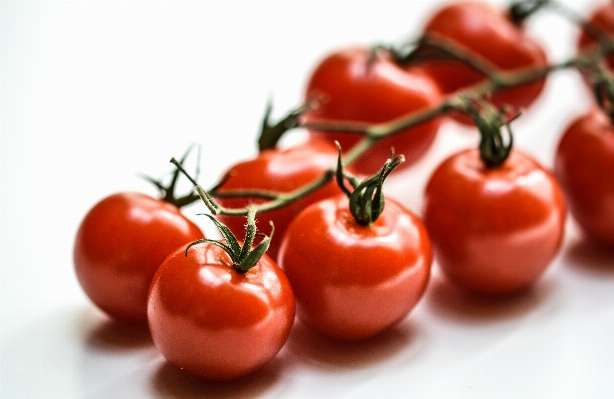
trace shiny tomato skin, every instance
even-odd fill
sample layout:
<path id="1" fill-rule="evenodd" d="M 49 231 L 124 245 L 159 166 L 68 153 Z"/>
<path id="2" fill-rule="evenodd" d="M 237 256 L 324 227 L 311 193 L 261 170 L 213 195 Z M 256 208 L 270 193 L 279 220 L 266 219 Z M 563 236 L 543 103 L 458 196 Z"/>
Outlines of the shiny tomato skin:
<path id="1" fill-rule="evenodd" d="M 447 277 L 458 285 L 471 291 L 486 294 L 509 294 L 529 286 L 541 275 L 558 252 L 563 238 L 566 210 L 562 191 L 552 174 L 526 155 L 514 149 L 509 158 L 498 168 L 486 169 L 480 159 L 478 150 L 471 149 L 449 156 L 433 173 L 425 189 L 423 219 L 432 241 L 436 262 Z"/>
<path id="2" fill-rule="evenodd" d="M 190 248 L 186 256 L 184 247 L 178 250 L 161 265 L 153 280 L 148 300 L 148 317 L 150 331 L 155 344 L 167 361 L 193 377 L 209 381 L 224 381 L 238 378 L 258 370 L 277 354 L 288 338 L 295 315 L 295 302 L 290 284 L 280 268 L 265 254 L 258 264 L 245 273 L 236 272 L 229 257 L 221 248 L 211 244 L 197 244 Z"/>
<path id="3" fill-rule="evenodd" d="M 614 2 L 610 1 L 605 1 L 597 7 L 589 16 L 587 22 L 593 24 L 604 31 L 607 35 L 614 36 Z M 579 50 L 586 50 L 592 47 L 597 43 L 591 35 L 582 30 L 579 36 L 577 45 Z M 607 58 L 607 63 L 611 70 L 614 70 L 614 55 L 609 55 Z"/>
<path id="4" fill-rule="evenodd" d="M 433 14 L 423 28 L 424 34 L 444 39 L 486 61 L 505 72 L 529 68 L 544 67 L 547 63 L 547 57 L 542 46 L 519 26 L 513 23 L 506 14 L 486 3 L 470 1 L 460 1 L 448 4 Z M 425 66 L 439 84 L 445 93 L 453 93 L 485 80 L 485 76 L 459 61 L 447 60 L 443 61 L 426 61 Z M 526 85 L 500 90 L 492 96 L 493 103 L 498 106 L 508 104 L 521 109 L 529 107 L 541 93 L 545 84 L 545 78 Z M 467 124 L 475 123 L 468 116 L 459 114 L 454 116 L 457 121 Z"/>
<path id="5" fill-rule="evenodd" d="M 329 338 L 345 340 L 358 340 L 373 336 L 391 327 L 404 318 L 420 299 L 428 283 L 432 258 L 430 243 L 421 221 L 395 201 L 388 197 L 383 214 L 374 223 L 367 227 L 356 224 L 348 209 L 348 200 L 344 195 L 317 202 L 304 210 L 290 225 L 283 240 L 280 252 L 280 264 L 291 283 L 296 297 L 298 318 L 309 327 Z"/>
<path id="6" fill-rule="evenodd" d="M 601 243 L 614 248 L 614 125 L 607 115 L 597 108 L 595 108 L 573 120 L 563 134 L 559 142 L 555 157 L 555 174 L 559 180 L 564 191 L 571 214 L 588 236 L 596 242 Z"/>
<path id="7" fill-rule="evenodd" d="M 77 232 L 74 248 L 74 261 L 77 277 L 83 289 L 92 302 L 113 318 L 125 321 L 146 323 L 147 294 L 153 277 L 157 269 L 167 256 L 183 245 L 204 237 L 199 227 L 182 215 L 177 207 L 169 203 L 140 193 L 125 192 L 112 195 L 99 202 L 87 213 Z"/>
<path id="8" fill-rule="evenodd" d="M 229 169 L 226 173 L 230 178 L 220 187 L 219 192 L 244 189 L 269 191 L 285 193 L 293 191 L 322 177 L 326 171 L 336 167 L 337 159 L 337 149 L 333 144 L 318 140 L 309 142 L 281 150 L 275 149 L 264 150 L 254 158 L 237 163 Z M 303 209 L 309 204 L 339 193 L 339 187 L 332 181 L 320 189 L 288 205 L 273 211 L 263 212 L 257 215 L 257 230 L 268 234 L 270 228 L 269 221 L 274 222 L 275 232 L 267 253 L 276 261 L 281 238 L 291 220 Z M 245 234 L 245 217 L 241 216 L 218 215 L 217 219 L 228 226 L 237 237 L 242 238 Z M 260 203 L 268 201 L 261 198 L 231 198 L 217 197 L 217 202 L 221 205 L 228 208 L 243 208 L 250 203 Z"/>
<path id="9" fill-rule="evenodd" d="M 352 47 L 335 51 L 324 58 L 316 67 L 310 77 L 305 90 L 305 99 L 320 98 L 321 105 L 303 115 L 306 121 L 321 121 L 332 120 L 362 122 L 373 124 L 387 122 L 413 112 L 438 104 L 442 97 L 438 86 L 429 74 L 417 67 L 403 69 L 393 63 L 390 56 L 381 54 L 372 59 L 370 49 L 361 47 Z M 370 175 L 377 172 L 388 157 L 392 147 L 398 155 L 403 154 L 407 161 L 400 167 L 406 167 L 418 160 L 426 153 L 435 139 L 441 120 L 437 118 L 412 128 L 406 129 L 392 136 L 381 140 L 353 164 L 359 174 Z M 359 133 L 311 131 L 310 136 L 331 141 L 338 140 L 344 150 L 348 150 L 362 138 Z"/>

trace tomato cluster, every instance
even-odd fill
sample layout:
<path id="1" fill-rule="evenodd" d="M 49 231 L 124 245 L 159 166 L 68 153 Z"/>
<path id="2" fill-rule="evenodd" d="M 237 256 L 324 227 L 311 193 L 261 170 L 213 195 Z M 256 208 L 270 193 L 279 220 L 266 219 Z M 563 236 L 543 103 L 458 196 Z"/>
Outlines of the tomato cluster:
<path id="1" fill-rule="evenodd" d="M 544 69 L 548 63 L 543 48 L 523 30 L 522 21 L 529 14 L 518 8 L 503 12 L 476 1 L 450 3 L 434 13 L 423 28 L 424 39 L 407 55 L 390 48 L 348 47 L 329 54 L 315 68 L 304 89 L 305 106 L 292 121 L 309 129 L 308 141 L 285 149 L 269 144 L 251 159 L 233 164 L 211 191 L 203 190 L 178 162 L 172 185 L 159 200 L 137 193 L 118 193 L 102 200 L 89 211 L 78 230 L 74 248 L 75 270 L 80 283 L 92 302 L 114 319 L 148 324 L 154 342 L 167 361 L 195 377 L 213 381 L 235 379 L 259 369 L 281 351 L 296 318 L 317 332 L 332 339 L 359 340 L 374 336 L 402 321 L 425 294 L 434 262 L 452 284 L 480 294 L 505 295 L 529 288 L 544 272 L 558 252 L 564 235 L 567 207 L 588 238 L 610 248 L 614 246 L 614 82 L 608 64 L 577 62 L 597 93 L 598 105 L 572 122 L 560 138 L 552 173 L 514 145 L 508 110 L 529 107 L 545 86 L 544 72 L 527 79 L 528 71 Z M 447 111 L 456 122 L 476 124 L 480 137 L 479 146 L 450 155 L 432 173 L 425 188 L 422 218 L 392 198 L 384 198 L 383 181 L 398 165 L 410 166 L 427 152 Z M 591 16 L 578 41 L 578 51 L 597 61 L 605 57 L 614 33 L 614 3 L 608 2 Z M 200 229 L 180 212 L 181 205 L 201 198 L 214 216 L 209 216 L 224 239 L 206 239 Z M 198 193 L 174 202 L 171 191 L 181 172 L 193 182 Z M 488 85 L 502 76 L 524 76 L 524 80 L 506 86 Z"/>

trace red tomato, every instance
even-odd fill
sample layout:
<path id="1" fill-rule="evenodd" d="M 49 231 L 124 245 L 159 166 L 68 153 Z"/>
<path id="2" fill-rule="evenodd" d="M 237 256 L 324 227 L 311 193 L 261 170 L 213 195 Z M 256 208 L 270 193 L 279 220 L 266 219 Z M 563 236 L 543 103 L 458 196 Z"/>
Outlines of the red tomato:
<path id="1" fill-rule="evenodd" d="M 336 167 L 338 153 L 335 145 L 320 141 L 311 142 L 284 150 L 271 149 L 262 151 L 259 155 L 252 159 L 238 163 L 229 169 L 226 173 L 230 178 L 217 190 L 221 193 L 231 190 L 244 189 L 260 190 L 287 193 L 297 189 L 322 177 L 326 171 Z M 273 221 L 276 233 L 271 242 L 268 253 L 271 258 L 276 259 L 280 241 L 274 237 L 282 237 L 290 221 L 303 209 L 309 204 L 339 193 L 338 186 L 332 181 L 315 192 L 279 209 L 258 214 L 257 227 L 258 231 L 266 231 L 270 230 L 269 221 Z M 245 217 L 220 215 L 216 217 L 238 237 L 243 237 L 245 233 Z M 219 197 L 215 200 L 224 207 L 231 208 L 245 208 L 248 203 L 261 203 L 267 201 L 261 198 L 229 198 Z"/>
<path id="2" fill-rule="evenodd" d="M 414 67 L 403 69 L 393 63 L 390 56 L 379 53 L 375 58 L 371 58 L 372 52 L 366 48 L 357 47 L 340 50 L 329 55 L 315 69 L 307 85 L 305 99 L 321 98 L 322 105 L 303 114 L 306 122 L 332 120 L 377 123 L 387 122 L 411 112 L 420 110 L 438 104 L 442 97 L 438 86 L 428 74 L 420 68 Z M 353 165 L 358 173 L 371 175 L 381 168 L 381 160 L 388 158 L 392 146 L 397 154 L 403 154 L 406 159 L 405 165 L 411 164 L 424 155 L 433 142 L 440 124 L 440 119 L 435 119 L 381 140 L 369 149 L 367 153 L 356 161 Z M 344 150 L 348 150 L 363 137 L 359 133 L 310 131 L 312 137 L 323 138 L 331 142 L 338 140 Z"/>
<path id="3" fill-rule="evenodd" d="M 253 268 L 243 274 L 234 269 L 230 256 L 218 246 L 208 243 L 193 245 L 185 254 L 186 247 L 179 249 L 162 264 L 154 277 L 148 299 L 148 314 L 149 326 L 154 343 L 169 362 L 193 377 L 211 381 L 229 380 L 243 376 L 260 368 L 275 356 L 287 340 L 295 315 L 295 304 L 292 290 L 287 279 L 279 267 L 265 254 Z"/>
<path id="4" fill-rule="evenodd" d="M 565 205 L 562 191 L 553 176 L 532 159 L 517 150 L 512 150 L 508 159 L 499 167 L 485 169 L 478 150 L 471 149 L 453 155 L 447 159 L 435 170 L 426 186 L 423 219 L 432 241 L 435 258 L 444 273 L 454 282 L 467 289 L 488 294 L 502 294 L 514 292 L 530 285 L 542 274 L 558 251 L 562 242 L 565 220 Z"/>
<path id="5" fill-rule="evenodd" d="M 424 27 L 424 34 L 443 39 L 507 72 L 529 68 L 542 67 L 547 64 L 546 55 L 541 45 L 525 33 L 521 26 L 514 23 L 507 15 L 487 4 L 476 2 L 454 2 L 442 8 L 431 17 Z M 449 60 L 441 61 L 425 61 L 425 66 L 436 79 L 445 93 L 452 93 L 485 80 L 485 76 L 460 61 Z M 540 95 L 545 83 L 544 79 L 526 85 L 500 90 L 492 96 L 492 102 L 498 107 L 504 104 L 508 104 L 518 108 L 526 108 Z M 473 124 L 473 120 L 466 115 L 454 115 L 458 121 L 468 124 Z"/>
<path id="6" fill-rule="evenodd" d="M 197 226 L 182 215 L 177 207 L 167 202 L 137 193 L 118 193 L 103 199 L 90 210 L 80 225 L 76 238 L 74 249 L 74 261 L 77 277 L 83 289 L 90 299 L 101 309 L 114 318 L 128 321 L 145 322 L 147 295 L 153 277 L 157 269 L 167 256 L 184 244 L 203 238 L 203 234 Z"/>
<path id="7" fill-rule="evenodd" d="M 326 336 L 339 339 L 354 340 L 370 337 L 392 326 L 404 318 L 421 298 L 430 276 L 431 250 L 426 231 L 418 218 L 392 199 L 387 199 L 384 210 L 377 220 L 368 226 L 363 226 L 356 223 L 348 208 L 348 200 L 345 194 L 318 202 L 305 209 L 290 225 L 283 240 L 279 258 L 281 266 L 291 283 L 296 297 L 298 317 L 307 325 Z"/>
<path id="8" fill-rule="evenodd" d="M 612 40 L 612 36 L 614 36 L 614 2 L 608 1 L 602 4 L 594 10 L 588 18 L 588 22 L 593 25 L 602 30 L 601 32 L 610 35 L 610 40 Z M 580 35 L 578 41 L 578 50 L 584 50 L 588 49 L 596 44 L 595 38 L 583 30 Z M 606 58 L 610 69 L 614 70 L 614 53 Z"/>
<path id="9" fill-rule="evenodd" d="M 565 193 L 571 213 L 589 237 L 596 241 L 614 247 L 614 178 L 612 174 L 614 170 L 614 125 L 608 116 L 598 108 L 596 108 L 574 120 L 563 134 L 558 146 L 555 159 L 555 173 Z"/>

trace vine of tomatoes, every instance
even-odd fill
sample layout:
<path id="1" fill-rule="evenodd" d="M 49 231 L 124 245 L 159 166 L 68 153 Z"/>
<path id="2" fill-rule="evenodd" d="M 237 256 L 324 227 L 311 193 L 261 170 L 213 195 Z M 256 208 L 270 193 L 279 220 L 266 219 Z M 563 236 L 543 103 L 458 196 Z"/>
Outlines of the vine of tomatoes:
<path id="1" fill-rule="evenodd" d="M 289 337 L 295 317 L 319 333 L 335 339 L 361 340 L 378 334 L 403 320 L 427 290 L 433 258 L 450 281 L 468 290 L 488 294 L 507 294 L 529 288 L 545 271 L 560 249 L 564 234 L 567 206 L 589 239 L 614 248 L 614 138 L 614 84 L 609 70 L 583 59 L 568 64 L 603 73 L 590 81 L 596 84 L 599 106 L 574 120 L 563 133 L 556 152 L 554 175 L 522 151 L 513 147 L 511 129 L 506 141 L 501 129 L 509 125 L 505 109 L 529 107 L 541 93 L 545 82 L 547 61 L 543 47 L 523 30 L 522 21 L 534 9 L 524 12 L 521 7 L 502 12 L 482 2 L 454 2 L 437 10 L 425 24 L 423 40 L 406 60 L 390 49 L 357 46 L 332 52 L 317 65 L 307 83 L 304 95 L 306 105 L 275 126 L 263 125 L 269 133 L 261 136 L 259 155 L 231 166 L 219 183 L 208 193 L 179 164 L 168 189 L 157 183 L 163 194 L 161 200 L 137 193 L 118 193 L 102 200 L 89 211 L 78 229 L 74 247 L 75 274 L 90 300 L 110 316 L 125 321 L 147 322 L 154 342 L 168 362 L 197 378 L 212 381 L 232 380 L 258 370 L 277 354 Z M 448 157 L 433 172 L 424 191 L 423 220 L 392 198 L 383 198 L 384 179 L 405 160 L 408 167 L 428 152 L 446 112 L 452 111 L 459 122 L 476 124 L 480 135 L 479 148 L 466 149 Z M 608 54 L 614 25 L 614 8 L 610 2 L 596 9 L 584 25 L 577 47 L 582 51 L 603 50 L 592 55 L 597 64 Z M 201 197 L 223 240 L 206 239 L 198 227 L 181 213 L 180 207 Z M 290 128 L 303 125 L 309 129 L 309 141 L 293 147 L 278 149 L 275 142 Z M 521 79 L 475 97 L 468 90 L 478 83 L 524 72 Z M 198 193 L 178 199 L 172 197 L 180 171 L 190 179 Z M 352 163 L 344 168 L 340 147 L 348 150 Z M 380 163 L 393 149 L 405 156 L 391 157 L 382 168 Z M 372 176 L 361 181 L 351 173 Z M 411 116 L 418 122 L 398 124 Z M 325 129 L 327 122 L 338 127 Z"/>

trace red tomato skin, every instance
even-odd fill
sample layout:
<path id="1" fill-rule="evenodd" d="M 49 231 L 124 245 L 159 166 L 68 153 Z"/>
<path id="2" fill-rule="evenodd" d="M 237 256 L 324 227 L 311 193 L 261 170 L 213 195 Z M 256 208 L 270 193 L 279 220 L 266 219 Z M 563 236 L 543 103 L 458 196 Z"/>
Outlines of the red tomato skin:
<path id="1" fill-rule="evenodd" d="M 486 169 L 479 157 L 479 150 L 471 149 L 450 156 L 434 172 L 425 189 L 423 219 L 432 241 L 436 262 L 450 280 L 471 291 L 486 294 L 509 294 L 529 286 L 541 275 L 558 252 L 563 238 L 566 210 L 562 191 L 552 174 L 526 155 L 516 150 L 512 151 L 509 158 L 499 168 Z"/>
<path id="2" fill-rule="evenodd" d="M 321 106 L 304 114 L 305 121 L 321 121 L 332 120 L 362 122 L 373 124 L 388 122 L 412 112 L 436 105 L 442 98 L 438 85 L 428 73 L 417 67 L 403 69 L 393 63 L 389 56 L 379 55 L 370 62 L 370 50 L 362 47 L 351 47 L 331 53 L 320 62 L 312 73 L 305 90 L 305 96 L 307 100 L 318 97 L 322 100 Z M 407 161 L 399 167 L 407 167 L 422 157 L 432 145 L 441 122 L 441 118 L 436 118 L 412 128 L 406 129 L 379 141 L 353 164 L 358 174 L 371 175 L 377 172 L 390 154 L 391 147 L 398 154 L 403 154 Z M 358 133 L 338 132 L 329 132 L 310 130 L 311 137 L 333 141 L 338 140 L 345 152 L 360 140 L 362 135 Z"/>
<path id="3" fill-rule="evenodd" d="M 468 1 L 452 2 L 433 14 L 423 29 L 425 34 L 444 39 L 465 50 L 472 52 L 477 56 L 506 72 L 528 68 L 543 67 L 547 64 L 547 57 L 541 45 L 510 20 L 507 15 L 485 3 Z M 440 85 L 445 94 L 453 93 L 486 80 L 485 76 L 459 61 L 447 60 L 443 63 L 439 61 L 426 61 L 424 66 Z M 508 104 L 521 109 L 529 107 L 541 93 L 545 84 L 545 78 L 532 83 L 516 87 L 503 89 L 494 94 L 491 99 L 496 106 Z M 454 114 L 455 119 L 465 124 L 474 124 L 473 120 L 464 114 Z"/>
<path id="4" fill-rule="evenodd" d="M 614 2 L 610 1 L 606 1 L 593 10 L 588 19 L 588 22 L 595 25 L 600 28 L 606 33 L 611 36 L 614 36 Z M 582 30 L 579 36 L 577 46 L 579 50 L 587 50 L 596 45 L 597 43 L 586 31 Z M 607 58 L 607 63 L 610 69 L 614 71 L 614 55 L 609 55 Z"/>
<path id="5" fill-rule="evenodd" d="M 322 177 L 327 170 L 335 168 L 337 161 L 337 149 L 333 144 L 322 141 L 312 141 L 305 144 L 296 146 L 283 150 L 272 149 L 262 151 L 257 157 L 235 164 L 225 173 L 231 176 L 219 189 L 222 194 L 225 190 L 250 189 L 287 193 L 295 190 Z M 314 192 L 288 205 L 273 211 L 263 212 L 257 215 L 257 231 L 268 233 L 270 229 L 269 221 L 274 222 L 275 232 L 267 253 L 276 261 L 282 236 L 291 220 L 303 209 L 310 204 L 339 193 L 339 189 L 335 182 L 331 182 Z M 245 216 L 218 215 L 217 219 L 227 226 L 238 237 L 245 237 Z M 250 203 L 260 203 L 268 201 L 260 198 L 227 198 L 219 197 L 215 200 L 221 205 L 228 208 L 244 208 Z"/>
<path id="6" fill-rule="evenodd" d="M 111 317 L 122 321 L 146 323 L 146 306 L 148 290 L 156 270 L 168 255 L 181 246 L 204 237 L 199 227 L 182 215 L 177 207 L 164 201 L 139 193 L 126 192 L 112 195 L 97 203 L 85 216 L 77 232 L 74 248 L 74 261 L 77 277 L 83 289 L 92 302 Z"/>
<path id="7" fill-rule="evenodd" d="M 555 173 L 562 186 L 571 213 L 588 237 L 597 242 L 614 248 L 614 179 L 613 175 L 614 167 L 614 126 L 611 120 L 597 107 L 573 120 L 563 134 L 559 142 L 555 157 Z"/>
<path id="8" fill-rule="evenodd" d="M 420 299 L 428 283 L 432 258 L 430 244 L 426 231 L 418 218 L 392 199 L 387 199 L 384 212 L 370 227 L 357 225 L 348 209 L 348 199 L 343 195 L 311 205 L 292 222 L 283 240 L 280 255 L 280 264 L 291 283 L 296 297 L 298 318 L 305 324 L 321 334 L 330 338 L 345 340 L 359 340 L 373 336 L 391 327 L 403 319 Z"/>
<path id="9" fill-rule="evenodd" d="M 161 265 L 152 282 L 148 300 L 148 317 L 150 331 L 154 342 L 167 361 L 193 377 L 209 381 L 224 381 L 238 378 L 258 370 L 277 354 L 288 338 L 295 315 L 295 304 L 291 286 L 282 271 L 267 255 L 263 256 L 257 265 L 244 274 L 235 270 L 229 257 L 221 248 L 211 244 L 197 244 L 189 249 L 186 258 L 185 247 L 178 250 Z"/>

